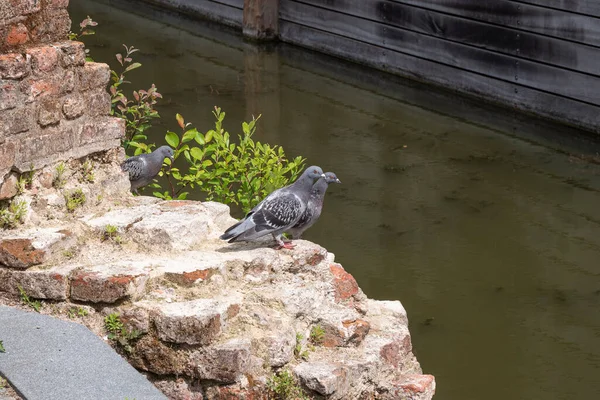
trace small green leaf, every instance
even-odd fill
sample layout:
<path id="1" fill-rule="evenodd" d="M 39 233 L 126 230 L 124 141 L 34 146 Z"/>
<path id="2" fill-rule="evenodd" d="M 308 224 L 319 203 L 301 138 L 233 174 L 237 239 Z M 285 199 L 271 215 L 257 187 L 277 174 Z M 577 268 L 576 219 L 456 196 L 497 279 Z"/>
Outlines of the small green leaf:
<path id="1" fill-rule="evenodd" d="M 182 143 L 185 143 L 190 141 L 194 139 L 198 134 L 199 133 L 196 128 L 194 128 L 185 132 L 182 138 Z M 204 143 L 199 143 L 202 144 Z"/>
<path id="2" fill-rule="evenodd" d="M 123 73 L 125 73 L 137 68 L 141 67 L 142 65 L 141 63 L 137 62 L 135 63 L 133 63 L 126 68 Z"/>
<path id="3" fill-rule="evenodd" d="M 196 147 L 192 147 L 194 148 L 190 149 L 190 153 L 193 158 L 198 160 L 202 159 L 204 155 L 203 151 L 200 148 Z"/>
<path id="4" fill-rule="evenodd" d="M 169 130 L 165 136 L 166 143 L 167 142 L 171 147 L 176 148 L 179 144 L 179 136 L 175 133 L 170 131 Z"/>

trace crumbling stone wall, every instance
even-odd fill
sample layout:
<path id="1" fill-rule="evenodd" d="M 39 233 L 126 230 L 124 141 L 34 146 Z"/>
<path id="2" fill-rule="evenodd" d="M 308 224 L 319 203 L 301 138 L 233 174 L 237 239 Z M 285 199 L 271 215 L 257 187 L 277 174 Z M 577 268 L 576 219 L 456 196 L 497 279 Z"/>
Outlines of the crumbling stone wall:
<path id="1" fill-rule="evenodd" d="M 0 186 L 0 199 L 10 197 L 15 193 L 16 174 L 41 168 L 59 161 L 71 158 L 80 158 L 89 154 L 118 147 L 125 128 L 123 119 L 109 117 L 110 97 L 106 89 L 110 77 L 109 68 L 106 64 L 85 61 L 85 51 L 83 43 L 72 41 L 67 38 L 71 23 L 67 10 L 68 0 L 1 0 L 0 5 Z"/>

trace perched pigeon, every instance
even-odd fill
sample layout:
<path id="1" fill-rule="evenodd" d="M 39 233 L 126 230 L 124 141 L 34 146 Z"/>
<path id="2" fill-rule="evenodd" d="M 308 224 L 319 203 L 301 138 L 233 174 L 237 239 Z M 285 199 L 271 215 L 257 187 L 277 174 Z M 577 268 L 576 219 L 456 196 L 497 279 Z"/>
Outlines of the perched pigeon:
<path id="1" fill-rule="evenodd" d="M 305 211 L 315 178 L 324 177 L 321 167 L 311 166 L 291 185 L 275 190 L 248 213 L 245 218 L 227 229 L 220 238 L 231 243 L 237 241 L 251 241 L 267 235 L 271 234 L 276 241 L 278 250 L 283 247 L 290 249 L 295 246 L 290 243 L 284 243 L 281 237 L 283 232 L 294 226 Z"/>
<path id="2" fill-rule="evenodd" d="M 322 177 L 313 185 L 307 205 L 306 209 L 296 224 L 285 232 L 291 235 L 293 239 L 299 239 L 303 233 L 315 223 L 320 216 L 322 210 L 325 194 L 330 183 L 342 183 L 333 172 L 326 172 L 324 178 Z"/>
<path id="3" fill-rule="evenodd" d="M 173 149 L 170 147 L 165 145 L 160 147 L 149 154 L 143 154 L 126 159 L 121 165 L 122 171 L 129 173 L 129 177 L 131 184 L 131 190 L 137 194 L 138 189 L 149 184 L 160 171 L 162 167 L 165 158 L 170 158 L 173 162 Z"/>

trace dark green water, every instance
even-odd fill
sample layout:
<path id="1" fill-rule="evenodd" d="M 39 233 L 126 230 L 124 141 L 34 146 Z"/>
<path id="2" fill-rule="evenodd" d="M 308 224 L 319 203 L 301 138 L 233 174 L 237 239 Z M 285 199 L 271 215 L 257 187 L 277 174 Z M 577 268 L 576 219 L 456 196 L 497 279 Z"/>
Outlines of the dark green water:
<path id="1" fill-rule="evenodd" d="M 227 112 L 226 127 L 233 135 L 240 131 L 239 122 L 262 113 L 256 138 L 284 146 L 289 156 L 304 155 L 309 163 L 337 173 L 344 184 L 330 188 L 321 220 L 304 236 L 326 247 L 355 277 L 367 295 L 379 299 L 400 299 L 408 311 L 415 352 L 425 372 L 436 375 L 439 400 L 487 399 L 600 399 L 600 164 L 586 161 L 598 153 L 599 145 L 566 128 L 491 107 L 289 46 L 258 48 L 219 26 L 192 21 L 134 4 L 125 10 L 87 0 L 71 1 L 71 14 L 76 23 L 88 14 L 100 23 L 96 36 L 86 40 L 96 61 L 113 61 L 123 42 L 141 49 L 137 59 L 145 65 L 130 75 L 137 89 L 155 82 L 165 99 L 158 108 L 163 118 L 152 134 L 161 143 L 166 129 L 176 129 L 174 114 L 178 111 L 204 132 L 212 126 L 212 106 L 219 105 Z"/>

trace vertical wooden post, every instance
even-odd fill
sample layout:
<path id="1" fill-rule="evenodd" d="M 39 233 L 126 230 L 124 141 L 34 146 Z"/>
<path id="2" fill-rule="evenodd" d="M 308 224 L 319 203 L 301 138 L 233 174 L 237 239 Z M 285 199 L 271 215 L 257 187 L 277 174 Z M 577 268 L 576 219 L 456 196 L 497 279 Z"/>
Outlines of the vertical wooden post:
<path id="1" fill-rule="evenodd" d="M 279 0 L 244 0 L 243 19 L 243 35 L 258 40 L 272 40 L 277 38 L 278 34 L 279 4 Z"/>
<path id="2" fill-rule="evenodd" d="M 262 113 L 259 124 L 260 138 L 261 142 L 274 143 L 281 143 L 282 139 L 278 136 L 284 133 L 280 126 L 280 91 L 279 54 L 272 44 L 257 45 L 253 43 L 246 43 L 244 49 L 245 100 L 246 104 L 246 122 Z"/>

